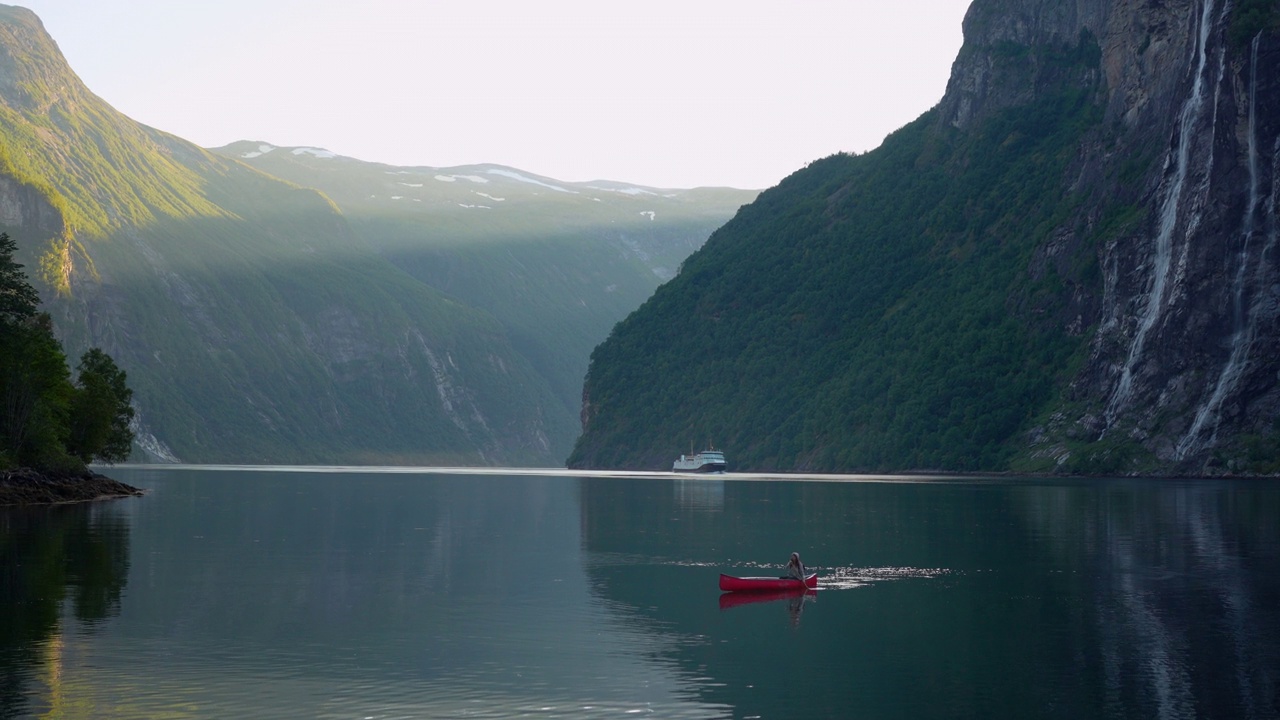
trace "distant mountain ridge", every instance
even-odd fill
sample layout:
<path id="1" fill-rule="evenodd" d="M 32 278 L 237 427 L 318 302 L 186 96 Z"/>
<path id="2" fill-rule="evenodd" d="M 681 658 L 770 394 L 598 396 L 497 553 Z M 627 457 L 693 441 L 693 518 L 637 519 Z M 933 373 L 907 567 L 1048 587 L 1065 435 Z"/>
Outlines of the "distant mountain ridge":
<path id="1" fill-rule="evenodd" d="M 557 465 L 578 431 L 577 404 L 552 388 L 565 380 L 546 371 L 564 364 L 563 357 L 532 358 L 528 351 L 542 341 L 537 327 L 526 328 L 463 299 L 464 292 L 438 290 L 396 263 L 413 259 L 412 248 L 394 256 L 364 211 L 346 209 L 312 183 L 283 180 L 250 166 L 250 160 L 216 154 L 122 116 L 81 84 L 31 11 L 0 5 L 0 226 L 16 240 L 69 353 L 100 345 L 127 371 L 136 402 L 139 444 L 148 458 L 189 462 Z M 612 283 L 628 287 L 660 281 L 651 268 L 634 265 Z M 400 232 L 415 232 L 416 219 L 381 217 Z M 518 258 L 518 223 L 507 247 Z M 447 234 L 469 244 L 475 239 L 462 232 Z M 727 218 L 737 206 L 722 202 L 720 211 Z M 637 214 L 635 225 L 653 224 Z"/>
<path id="2" fill-rule="evenodd" d="M 393 166 L 341 156 L 319 147 L 278 147 L 265 142 L 242 141 L 211 151 L 242 161 L 282 179 L 322 190 L 349 214 L 367 220 L 392 218 L 420 228 L 424 245 L 457 244 L 463 239 L 484 242 L 529 235 L 551 236 L 584 229 L 599 233 L 601 228 L 616 224 L 638 238 L 631 240 L 605 239 L 649 268 L 655 276 L 664 281 L 674 276 L 681 261 L 702 242 L 682 234 L 687 226 L 707 235 L 742 205 L 754 198 L 759 191 L 708 187 L 688 189 L 657 188 L 616 181 L 566 182 L 496 164 L 438 167 Z M 446 218 L 452 222 L 448 228 L 432 228 L 422 222 Z M 640 238 L 656 239 L 671 234 L 669 242 L 650 246 L 639 243 Z M 494 211 L 504 219 L 488 218 L 468 210 Z M 518 233 L 511 232 L 512 217 L 522 225 Z M 549 205 L 540 212 L 529 213 L 531 205 Z M 671 225 L 677 225 L 680 232 L 673 235 Z"/>
<path id="3" fill-rule="evenodd" d="M 573 467 L 663 468 L 694 438 L 715 438 L 736 470 L 897 471 L 918 470 L 1197 474 L 1280 473 L 1280 220 L 1280 74 L 1280 4 L 1272 0 L 1072 0 L 975 0 L 964 19 L 965 41 L 940 104 L 865 155 L 828 157 L 800 170 L 744 208 L 594 352 L 583 393 L 584 432 L 568 462 Z"/>
<path id="4" fill-rule="evenodd" d="M 566 456 L 576 435 L 581 386 L 591 351 L 618 321 L 648 298 L 659 283 L 672 278 L 682 261 L 756 192 L 726 188 L 664 189 L 611 181 L 566 182 L 491 163 L 447 168 L 390 166 L 341 156 L 317 147 L 280 147 L 264 142 L 239 142 L 213 151 L 246 163 L 279 178 L 318 189 L 335 202 L 355 232 L 386 260 L 416 279 L 460 301 L 493 315 L 505 328 L 514 346 L 551 385 L 563 417 L 573 419 L 574 428 L 561 436 L 554 448 Z"/>

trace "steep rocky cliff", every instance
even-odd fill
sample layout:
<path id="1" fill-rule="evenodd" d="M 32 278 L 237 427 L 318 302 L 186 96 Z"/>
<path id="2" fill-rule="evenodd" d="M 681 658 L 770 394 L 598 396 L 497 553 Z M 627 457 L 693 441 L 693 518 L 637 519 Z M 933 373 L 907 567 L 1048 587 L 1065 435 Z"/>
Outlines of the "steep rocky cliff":
<path id="1" fill-rule="evenodd" d="M 1275 3 L 1193 2 L 1082 2 L 1077 25 L 1101 38 L 1105 124 L 1096 135 L 1102 140 L 1082 146 L 1079 180 L 1130 203 L 1143 217 L 1127 232 L 1096 249 L 1102 281 L 1087 291 L 1097 298 L 1084 320 L 1091 328 L 1088 360 L 1067 391 L 1068 402 L 1051 419 L 1033 451 L 1067 461 L 1071 439 L 1092 442 L 1080 451 L 1103 458 L 1116 453 L 1108 467 L 1153 467 L 1176 473 L 1235 471 L 1274 457 L 1276 422 L 1280 417 L 1278 300 L 1276 175 L 1280 157 L 1280 38 L 1276 33 Z M 1066 228 L 1054 241 L 1071 241 Z"/>
<path id="2" fill-rule="evenodd" d="M 901 470 L 930 469 L 1194 474 L 1280 471 L 1280 274 L 1277 270 L 1276 174 L 1280 161 L 1280 9 L 1274 0 L 975 0 L 964 21 L 965 42 L 940 105 L 863 157 L 830 157 L 798 172 L 738 214 L 596 352 L 584 387 L 583 434 L 569 464 L 587 466 L 658 466 L 694 438 L 715 437 L 745 469 Z M 661 327 L 703 320 L 704 345 Z M 633 420 L 649 405 L 661 408 L 656 431 Z M 683 388 L 676 398 L 650 390 L 666 383 Z M 649 368 L 679 367 L 679 377 Z"/>

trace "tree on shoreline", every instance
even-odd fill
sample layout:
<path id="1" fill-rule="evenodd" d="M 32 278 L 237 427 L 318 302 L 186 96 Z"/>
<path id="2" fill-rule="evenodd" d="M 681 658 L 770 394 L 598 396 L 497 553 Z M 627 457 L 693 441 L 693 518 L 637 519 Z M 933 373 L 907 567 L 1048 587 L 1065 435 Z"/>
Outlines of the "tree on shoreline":
<path id="1" fill-rule="evenodd" d="M 82 355 L 78 368 L 77 391 L 72 400 L 71 411 L 71 430 L 68 446 L 69 451 L 86 463 L 96 459 L 107 462 L 126 460 L 132 448 L 133 435 L 130 425 L 135 413 L 131 406 L 132 390 L 126 386 L 126 373 L 117 367 L 111 357 L 98 348 L 92 348 Z"/>
<path id="2" fill-rule="evenodd" d="M 77 382 L 72 382 L 65 354 L 53 331 L 50 315 L 38 312 L 38 295 L 13 257 L 17 246 L 7 233 L 0 233 L 0 468 L 27 466 L 43 470 L 80 470 L 90 461 L 116 462 L 128 457 L 134 436 L 128 426 L 134 414 L 130 404 L 132 392 L 126 385 L 126 375 L 104 351 L 93 347 L 79 360 Z"/>

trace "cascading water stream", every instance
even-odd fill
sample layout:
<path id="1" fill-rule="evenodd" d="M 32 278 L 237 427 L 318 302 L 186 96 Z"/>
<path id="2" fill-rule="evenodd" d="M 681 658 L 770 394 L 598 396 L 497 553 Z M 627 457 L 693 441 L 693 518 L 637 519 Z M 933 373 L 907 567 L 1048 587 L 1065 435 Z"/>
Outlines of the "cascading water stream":
<path id="1" fill-rule="evenodd" d="M 1241 228 L 1241 248 L 1238 254 L 1238 265 L 1234 279 L 1232 347 L 1229 357 L 1207 402 L 1198 410 L 1190 428 L 1175 450 L 1176 459 L 1181 460 L 1203 447 L 1201 439 L 1207 425 L 1212 423 L 1211 444 L 1216 438 L 1221 407 L 1228 394 L 1234 390 L 1248 363 L 1248 356 L 1256 331 L 1256 313 L 1246 311 L 1244 300 L 1247 287 L 1246 272 L 1249 265 L 1249 249 L 1255 231 L 1260 199 L 1256 125 L 1257 56 L 1261 32 L 1254 39 L 1251 45 L 1248 130 L 1248 161 L 1249 183 L 1248 200 Z"/>
<path id="2" fill-rule="evenodd" d="M 1205 73 L 1208 56 L 1208 44 L 1213 14 L 1214 0 L 1205 0 L 1199 20 L 1197 62 L 1192 90 L 1181 111 L 1178 144 L 1176 151 L 1172 159 L 1175 164 L 1174 173 L 1162 200 L 1152 268 L 1152 281 L 1138 327 L 1116 387 L 1105 413 L 1106 426 L 1110 428 L 1131 393 L 1134 368 L 1143 352 L 1148 335 L 1159 319 L 1169 277 L 1173 269 L 1173 234 L 1176 229 L 1187 176 L 1192 144 L 1196 136 L 1195 130 L 1204 105 L 1205 91 Z"/>

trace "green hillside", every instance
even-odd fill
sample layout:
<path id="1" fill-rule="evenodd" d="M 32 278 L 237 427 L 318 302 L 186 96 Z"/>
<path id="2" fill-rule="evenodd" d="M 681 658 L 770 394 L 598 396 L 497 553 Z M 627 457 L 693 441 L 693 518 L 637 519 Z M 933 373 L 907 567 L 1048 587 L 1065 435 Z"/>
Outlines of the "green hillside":
<path id="1" fill-rule="evenodd" d="M 99 345 L 127 372 L 134 393 L 139 444 L 147 456 L 199 462 L 521 464 L 553 464 L 555 441 L 565 447 L 576 431 L 575 423 L 493 316 L 444 296 L 399 269 L 361 240 L 329 199 L 136 123 L 116 112 L 81 85 L 33 14 L 20 8 L 0 7 L 0 228 L 10 233 L 26 266 L 40 268 L 40 295 L 70 356 Z"/>
<path id="2" fill-rule="evenodd" d="M 1036 250 L 1085 198 L 1060 191 L 1070 164 L 1101 116 L 1090 84 L 1063 83 L 1031 104 L 996 114 L 977 128 L 960 132 L 927 113 L 863 156 L 831 156 L 799 171 L 749 205 L 685 262 L 682 272 L 622 323 L 593 354 L 584 392 L 585 430 L 568 462 L 571 467 L 669 468 L 674 455 L 709 440 L 728 451 L 731 469 L 842 471 L 925 469 L 969 470 L 1009 468 L 1018 449 L 1014 440 L 1055 399 L 1087 346 L 1083 335 L 1067 333 L 1059 321 L 1073 283 L 1089 282 L 1098 272 L 1092 247 L 1137 220 L 1116 206 L 1098 226 L 1080 229 L 1089 240 L 1061 263 L 1037 265 Z M 1049 49 L 1037 59 L 1046 74 L 1096 78 L 1098 47 L 1087 35 L 1074 47 Z"/>

